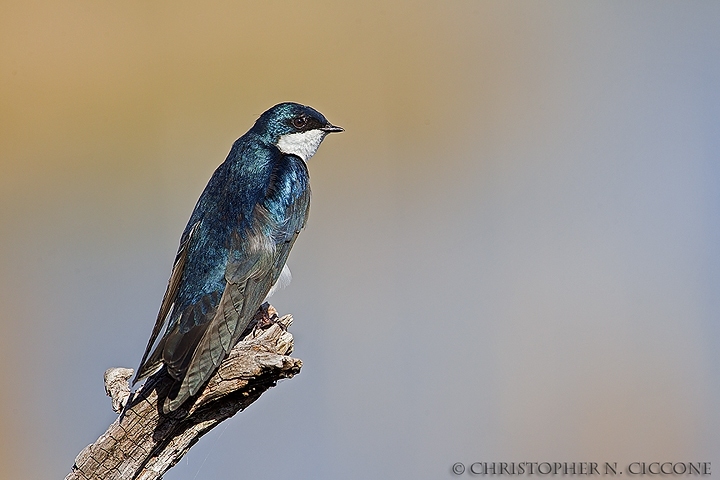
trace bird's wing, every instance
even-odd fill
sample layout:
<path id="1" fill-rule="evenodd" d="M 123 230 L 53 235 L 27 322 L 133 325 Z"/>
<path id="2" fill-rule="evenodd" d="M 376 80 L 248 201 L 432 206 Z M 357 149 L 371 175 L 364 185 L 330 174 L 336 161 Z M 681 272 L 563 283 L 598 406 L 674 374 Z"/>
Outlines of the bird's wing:
<path id="1" fill-rule="evenodd" d="M 232 236 L 228 261 L 225 271 L 226 286 L 222 293 L 211 321 L 203 326 L 202 335 L 190 359 L 169 355 L 168 346 L 175 342 L 172 332 L 166 335 L 167 341 L 163 358 L 169 370 L 173 362 L 182 368 L 187 365 L 180 387 L 175 397 L 166 399 L 164 406 L 165 412 L 175 410 L 188 398 L 197 393 L 238 341 L 272 286 L 277 280 L 298 234 L 305 223 L 309 209 L 310 191 L 307 182 L 307 171 L 304 165 L 295 165 L 295 159 L 290 158 L 294 168 L 281 172 L 272 178 L 264 202 L 254 206 L 250 224 L 242 234 L 237 233 Z M 183 335 L 182 341 L 191 333 L 196 333 L 191 330 Z"/>
<path id="2" fill-rule="evenodd" d="M 188 256 L 188 252 L 195 233 L 200 222 L 194 223 L 188 232 L 181 241 L 173 266 L 170 278 L 161 305 L 157 318 L 145 351 L 134 379 L 133 384 L 139 380 L 153 373 L 161 365 L 161 358 L 157 355 L 148 358 L 158 336 L 163 326 L 167 322 L 169 314 L 173 308 L 185 267 Z"/>
<path id="3" fill-rule="evenodd" d="M 188 397 L 195 395 L 213 373 L 239 339 L 273 284 L 278 278 L 297 235 L 279 245 L 257 245 L 261 248 L 250 248 L 241 256 L 229 262 L 226 271 L 226 285 L 212 320 L 203 326 L 202 334 L 189 362 L 184 358 L 168 358 L 169 347 L 176 337 L 172 333 L 167 336 L 164 360 L 169 370 L 173 364 L 181 368 L 187 365 L 180 388 L 175 398 L 167 398 L 164 408 L 166 412 L 174 410 L 182 404 Z M 196 332 L 191 330 L 187 333 L 177 336 L 178 340 L 189 345 L 195 343 L 189 337 Z M 175 348 L 173 354 L 183 348 Z M 196 327 L 198 335 L 201 327 Z M 249 243 L 254 242 L 251 236 Z"/>

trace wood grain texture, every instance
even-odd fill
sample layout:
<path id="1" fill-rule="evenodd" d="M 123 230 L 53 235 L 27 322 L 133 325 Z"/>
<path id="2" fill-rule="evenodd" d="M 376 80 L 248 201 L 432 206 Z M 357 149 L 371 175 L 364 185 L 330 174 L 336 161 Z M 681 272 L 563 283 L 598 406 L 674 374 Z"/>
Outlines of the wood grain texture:
<path id="1" fill-rule="evenodd" d="M 122 413 L 94 443 L 88 446 L 77 456 L 71 472 L 65 480 L 84 479 L 157 479 L 180 460 L 203 435 L 254 402 L 280 379 L 294 377 L 300 370 L 303 362 L 289 356 L 293 347 L 293 337 L 287 330 L 292 321 L 291 314 L 278 318 L 274 307 L 264 304 L 252 322 L 250 333 L 234 347 L 204 388 L 176 411 L 166 415 L 162 414 L 162 404 L 173 383 L 163 370 L 149 378 L 134 395 L 129 395 L 128 379 L 133 373 L 128 369 L 109 369 L 105 375 L 106 390 L 112 398 L 113 408 L 120 410 L 128 403 Z"/>

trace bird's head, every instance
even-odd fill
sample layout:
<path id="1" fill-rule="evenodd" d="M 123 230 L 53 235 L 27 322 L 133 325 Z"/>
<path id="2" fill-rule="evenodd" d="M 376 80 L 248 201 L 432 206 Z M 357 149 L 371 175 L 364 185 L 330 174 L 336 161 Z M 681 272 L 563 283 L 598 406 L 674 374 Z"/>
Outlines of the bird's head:
<path id="1" fill-rule="evenodd" d="M 328 133 L 343 132 L 343 128 L 331 124 L 321 113 L 310 107 L 290 102 L 277 104 L 262 114 L 253 127 L 252 131 L 261 136 L 267 141 L 276 146 L 282 153 L 296 155 L 306 161 L 316 152 L 320 144 Z"/>

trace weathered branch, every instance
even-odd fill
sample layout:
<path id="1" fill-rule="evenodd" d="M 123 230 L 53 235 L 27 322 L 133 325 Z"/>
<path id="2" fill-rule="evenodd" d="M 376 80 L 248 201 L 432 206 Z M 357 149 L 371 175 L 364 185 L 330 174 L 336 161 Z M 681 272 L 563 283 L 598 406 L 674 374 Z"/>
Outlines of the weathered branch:
<path id="1" fill-rule="evenodd" d="M 173 382 L 161 371 L 150 379 L 131 397 L 128 382 L 133 370 L 116 368 L 108 370 L 105 375 L 106 392 L 112 397 L 113 409 L 123 412 L 98 440 L 84 449 L 77 457 L 71 473 L 65 480 L 84 479 L 158 479 L 182 458 L 200 437 L 226 419 L 250 405 L 279 380 L 292 377 L 300 371 L 302 361 L 289 357 L 293 347 L 293 337 L 287 330 L 293 319 L 289 314 L 279 319 L 273 307 L 264 305 L 258 313 L 251 332 L 234 347 L 201 392 L 176 411 L 166 415 L 162 414 L 162 404 Z M 122 410 L 129 399 L 128 407 Z"/>

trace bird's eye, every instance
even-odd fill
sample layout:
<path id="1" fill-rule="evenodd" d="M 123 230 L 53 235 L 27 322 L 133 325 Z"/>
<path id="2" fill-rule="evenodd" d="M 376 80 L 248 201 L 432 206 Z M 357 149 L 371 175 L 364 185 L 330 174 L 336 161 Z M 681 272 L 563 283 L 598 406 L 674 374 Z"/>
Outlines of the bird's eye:
<path id="1" fill-rule="evenodd" d="M 307 122 L 307 118 L 303 117 L 305 116 L 302 116 L 292 119 L 292 126 L 298 129 L 301 129 L 306 126 Z"/>

